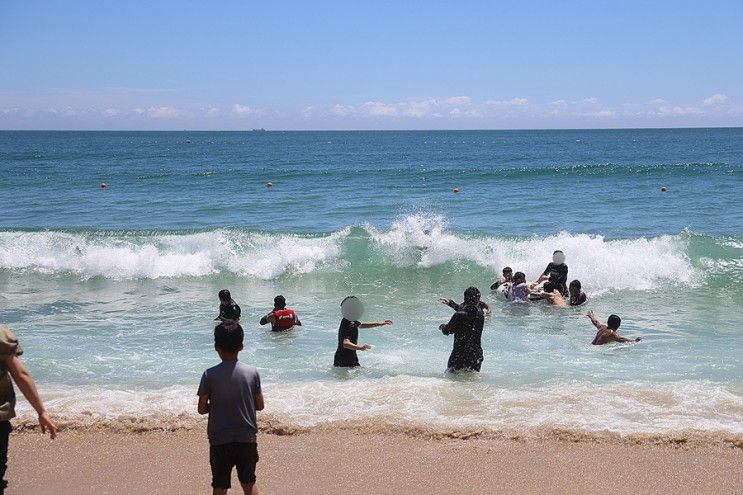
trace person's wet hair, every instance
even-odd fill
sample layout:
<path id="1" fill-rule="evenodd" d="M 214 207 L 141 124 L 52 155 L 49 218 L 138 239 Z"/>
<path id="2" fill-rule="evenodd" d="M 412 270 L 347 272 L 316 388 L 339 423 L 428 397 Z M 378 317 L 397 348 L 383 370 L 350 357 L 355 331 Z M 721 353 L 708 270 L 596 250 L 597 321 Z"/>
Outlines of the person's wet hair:
<path id="1" fill-rule="evenodd" d="M 511 273 L 512 273 L 512 268 L 507 266 L 502 269 L 502 274 Z"/>
<path id="2" fill-rule="evenodd" d="M 341 302 L 341 306 L 348 300 L 354 299 L 358 299 L 358 297 L 356 296 L 346 296 Z"/>
<path id="3" fill-rule="evenodd" d="M 553 255 L 560 253 L 558 254 L 564 254 L 562 250 L 555 250 L 553 253 Z"/>
<path id="4" fill-rule="evenodd" d="M 480 300 L 481 294 L 479 290 L 475 287 L 468 287 L 464 292 L 464 304 L 469 305 L 476 305 Z"/>
<path id="5" fill-rule="evenodd" d="M 277 295 L 274 299 L 274 308 L 277 309 L 284 309 L 286 306 L 286 300 L 284 296 L 282 295 Z"/>
<path id="6" fill-rule="evenodd" d="M 551 282 L 547 281 L 543 286 L 543 287 L 544 292 L 550 293 L 554 292 L 555 288 L 555 284 Z"/>
<path id="7" fill-rule="evenodd" d="M 225 321 L 216 326 L 214 330 L 214 337 L 215 345 L 220 349 L 227 352 L 235 352 L 240 350 L 243 344 L 244 332 L 241 326 L 236 321 Z"/>
<path id="8" fill-rule="evenodd" d="M 230 291 L 226 289 L 224 289 L 219 291 L 218 296 L 220 300 L 225 302 L 229 302 L 232 300 Z"/>
<path id="9" fill-rule="evenodd" d="M 621 318 L 618 316 L 613 314 L 608 317 L 607 323 L 607 327 L 612 330 L 617 330 L 619 327 L 621 323 Z"/>
<path id="10" fill-rule="evenodd" d="M 582 286 L 580 281 L 576 279 L 576 280 L 571 281 L 569 285 L 570 287 L 574 287 L 578 290 L 581 290 Z"/>
<path id="11" fill-rule="evenodd" d="M 526 278 L 525 274 L 522 272 L 516 272 L 513 276 L 514 281 L 517 280 Z"/>

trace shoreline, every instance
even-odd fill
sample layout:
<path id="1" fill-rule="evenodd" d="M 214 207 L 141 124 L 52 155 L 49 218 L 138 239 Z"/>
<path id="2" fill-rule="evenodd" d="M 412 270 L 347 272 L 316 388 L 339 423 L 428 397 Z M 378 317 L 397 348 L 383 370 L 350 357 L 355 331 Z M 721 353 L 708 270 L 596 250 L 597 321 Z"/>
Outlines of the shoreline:
<path id="1" fill-rule="evenodd" d="M 560 425 L 547 425 L 522 429 L 509 429 L 495 428 L 485 425 L 451 425 L 422 423 L 380 416 L 350 420 L 334 420 L 311 425 L 296 424 L 272 413 L 258 413 L 259 433 L 270 436 L 301 436 L 317 434 L 338 433 L 353 435 L 395 435 L 417 440 L 461 440 L 510 441 L 523 443 L 558 442 L 578 444 L 646 446 L 664 446 L 691 449 L 719 448 L 743 451 L 743 434 L 728 431 L 678 430 L 662 432 L 620 432 L 608 430 L 590 430 Z M 144 416 L 124 415 L 113 418 L 97 418 L 91 414 L 71 417 L 64 416 L 54 417 L 60 432 L 133 435 L 143 434 L 188 432 L 206 430 L 207 417 L 182 413 Z M 13 420 L 14 431 L 18 434 L 31 434 L 39 430 L 36 420 L 25 415 Z"/>
<path id="2" fill-rule="evenodd" d="M 743 493 L 743 449 L 718 446 L 704 446 L 585 442 L 554 438 L 525 441 L 518 439 L 472 437 L 468 439 L 414 437 L 398 431 L 384 433 L 325 428 L 314 428 L 304 431 L 285 434 L 260 432 L 258 439 L 260 458 L 257 471 L 259 489 L 265 494 L 279 493 L 285 495 L 391 493 L 417 495 L 442 493 L 467 494 L 492 493 L 669 493 Z M 210 480 L 206 432 L 203 424 L 188 430 L 130 433 L 103 431 L 63 430 L 55 443 L 32 431 L 15 432 L 10 439 L 9 494 L 67 494 L 208 493 Z M 233 472 L 233 493 L 238 493 L 236 476 Z"/>

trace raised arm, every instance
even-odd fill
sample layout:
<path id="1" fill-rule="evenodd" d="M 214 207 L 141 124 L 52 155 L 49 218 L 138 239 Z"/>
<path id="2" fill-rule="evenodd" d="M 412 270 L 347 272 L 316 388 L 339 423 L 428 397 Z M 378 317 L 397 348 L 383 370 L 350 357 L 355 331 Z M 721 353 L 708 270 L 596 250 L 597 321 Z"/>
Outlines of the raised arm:
<path id="1" fill-rule="evenodd" d="M 51 420 L 46 411 L 43 404 L 34 381 L 29 371 L 16 355 L 4 356 L 5 364 L 13 379 L 25 397 L 37 413 L 40 426 L 43 433 L 48 431 L 52 440 L 56 438 L 58 428 Z"/>
<path id="2" fill-rule="evenodd" d="M 603 324 L 596 318 L 594 313 L 592 309 L 591 311 L 588 312 L 586 316 L 590 319 L 592 323 L 596 328 L 600 328 Z"/>

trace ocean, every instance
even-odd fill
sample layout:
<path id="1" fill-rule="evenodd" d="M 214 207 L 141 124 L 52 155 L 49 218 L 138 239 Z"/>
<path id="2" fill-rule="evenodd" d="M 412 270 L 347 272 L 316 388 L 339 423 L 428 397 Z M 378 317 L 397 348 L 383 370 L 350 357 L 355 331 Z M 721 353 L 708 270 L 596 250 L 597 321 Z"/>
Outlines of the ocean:
<path id="1" fill-rule="evenodd" d="M 743 129 L 710 129 L 406 132 L 0 132 L 0 319 L 19 336 L 27 363 L 52 414 L 66 423 L 146 424 L 165 430 L 196 419 L 196 391 L 202 371 L 217 363 L 212 334 L 219 290 L 227 287 L 242 309 L 246 345 L 240 359 L 257 366 L 262 376 L 267 416 L 300 427 L 342 422 L 419 425 L 456 431 L 474 428 L 525 432 L 561 429 L 592 433 L 731 436 L 743 434 L 743 202 Z M 536 279 L 558 248 L 566 253 L 570 279 L 580 279 L 589 299 L 584 307 L 557 309 L 543 303 L 514 307 L 496 299 L 488 289 L 506 264 Z M 453 341 L 437 329 L 453 312 L 436 300 L 443 296 L 461 300 L 464 289 L 474 284 L 495 308 L 483 331 L 484 361 L 481 374 L 444 372 Z M 360 341 L 374 348 L 359 354 L 362 368 L 350 371 L 332 368 L 342 298 L 356 294 L 366 305 L 365 321 L 394 319 L 394 326 L 361 330 Z M 590 308 L 604 321 L 611 312 L 622 316 L 621 334 L 643 337 L 638 344 L 591 346 L 594 330 L 585 314 Z M 303 327 L 277 335 L 257 323 L 281 293 L 302 319 Z M 31 416 L 27 403 L 19 399 L 20 416 Z"/>

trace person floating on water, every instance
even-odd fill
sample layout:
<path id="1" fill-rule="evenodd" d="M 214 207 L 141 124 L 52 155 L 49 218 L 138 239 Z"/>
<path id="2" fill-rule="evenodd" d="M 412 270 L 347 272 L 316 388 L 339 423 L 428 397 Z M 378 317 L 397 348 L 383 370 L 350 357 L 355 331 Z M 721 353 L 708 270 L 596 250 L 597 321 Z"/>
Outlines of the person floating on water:
<path id="1" fill-rule="evenodd" d="M 483 359 L 483 351 L 481 343 L 481 337 L 484 325 L 484 314 L 480 302 L 480 291 L 475 287 L 470 287 L 464 291 L 464 301 L 447 324 L 442 324 L 439 328 L 445 336 L 454 334 L 453 348 L 447 364 L 447 371 L 469 370 L 479 372 Z"/>
<path id="2" fill-rule="evenodd" d="M 439 302 L 450 307 L 456 311 L 460 310 L 462 306 L 451 299 L 447 298 L 440 298 Z M 492 315 L 493 310 L 492 305 L 484 301 L 480 301 L 479 306 L 487 315 Z"/>
<path id="3" fill-rule="evenodd" d="M 522 272 L 516 272 L 513 277 L 512 283 L 505 293 L 506 298 L 509 303 L 528 303 L 530 295 L 539 293 L 531 289 L 526 282 L 526 275 Z"/>
<path id="4" fill-rule="evenodd" d="M 589 311 L 587 315 L 594 326 L 598 329 L 597 333 L 592 342 L 592 345 L 602 345 L 611 342 L 619 342 L 624 343 L 641 341 L 641 337 L 637 337 L 634 339 L 627 338 L 619 335 L 617 331 L 621 323 L 621 318 L 618 316 L 613 314 L 609 316 L 606 325 L 602 324 L 595 316 L 594 311 Z"/>
<path id="5" fill-rule="evenodd" d="M 220 311 L 219 316 L 214 320 L 229 321 L 239 321 L 241 316 L 241 310 L 239 306 L 232 298 L 229 290 L 225 289 L 219 291 L 218 295 L 220 303 L 219 310 Z"/>
<path id="6" fill-rule="evenodd" d="M 553 261 L 549 263 L 543 273 L 536 282 L 538 284 L 547 280 L 555 284 L 557 290 L 566 298 L 568 294 L 567 283 L 568 267 L 565 263 L 565 256 L 563 252 L 557 249 L 553 254 Z"/>
<path id="7" fill-rule="evenodd" d="M 277 295 L 274 299 L 274 307 L 272 311 L 260 319 L 260 325 L 265 325 L 270 323 L 272 327 L 272 331 L 285 331 L 293 329 L 296 326 L 302 326 L 302 324 L 295 312 L 291 309 L 286 307 L 286 298 L 282 295 Z"/>
<path id="8" fill-rule="evenodd" d="M 549 281 L 544 284 L 543 288 L 543 292 L 539 296 L 540 298 L 548 300 L 553 306 L 561 308 L 565 308 L 569 307 L 569 305 L 561 294 L 557 291 L 555 286 L 556 285 Z"/>
<path id="9" fill-rule="evenodd" d="M 587 296 L 581 289 L 581 282 L 577 279 L 570 282 L 569 289 L 569 306 L 576 306 L 584 304 L 587 300 Z"/>
<path id="10" fill-rule="evenodd" d="M 341 307 L 343 315 L 338 332 L 338 344 L 334 359 L 334 367 L 356 367 L 360 366 L 357 355 L 357 351 L 364 351 L 372 348 L 368 344 L 358 345 L 358 332 L 359 328 L 371 328 L 390 325 L 394 323 L 390 320 L 385 320 L 382 322 L 377 322 L 361 323 L 358 319 L 363 315 L 363 306 L 360 301 L 356 296 L 348 296 L 341 303 Z"/>

